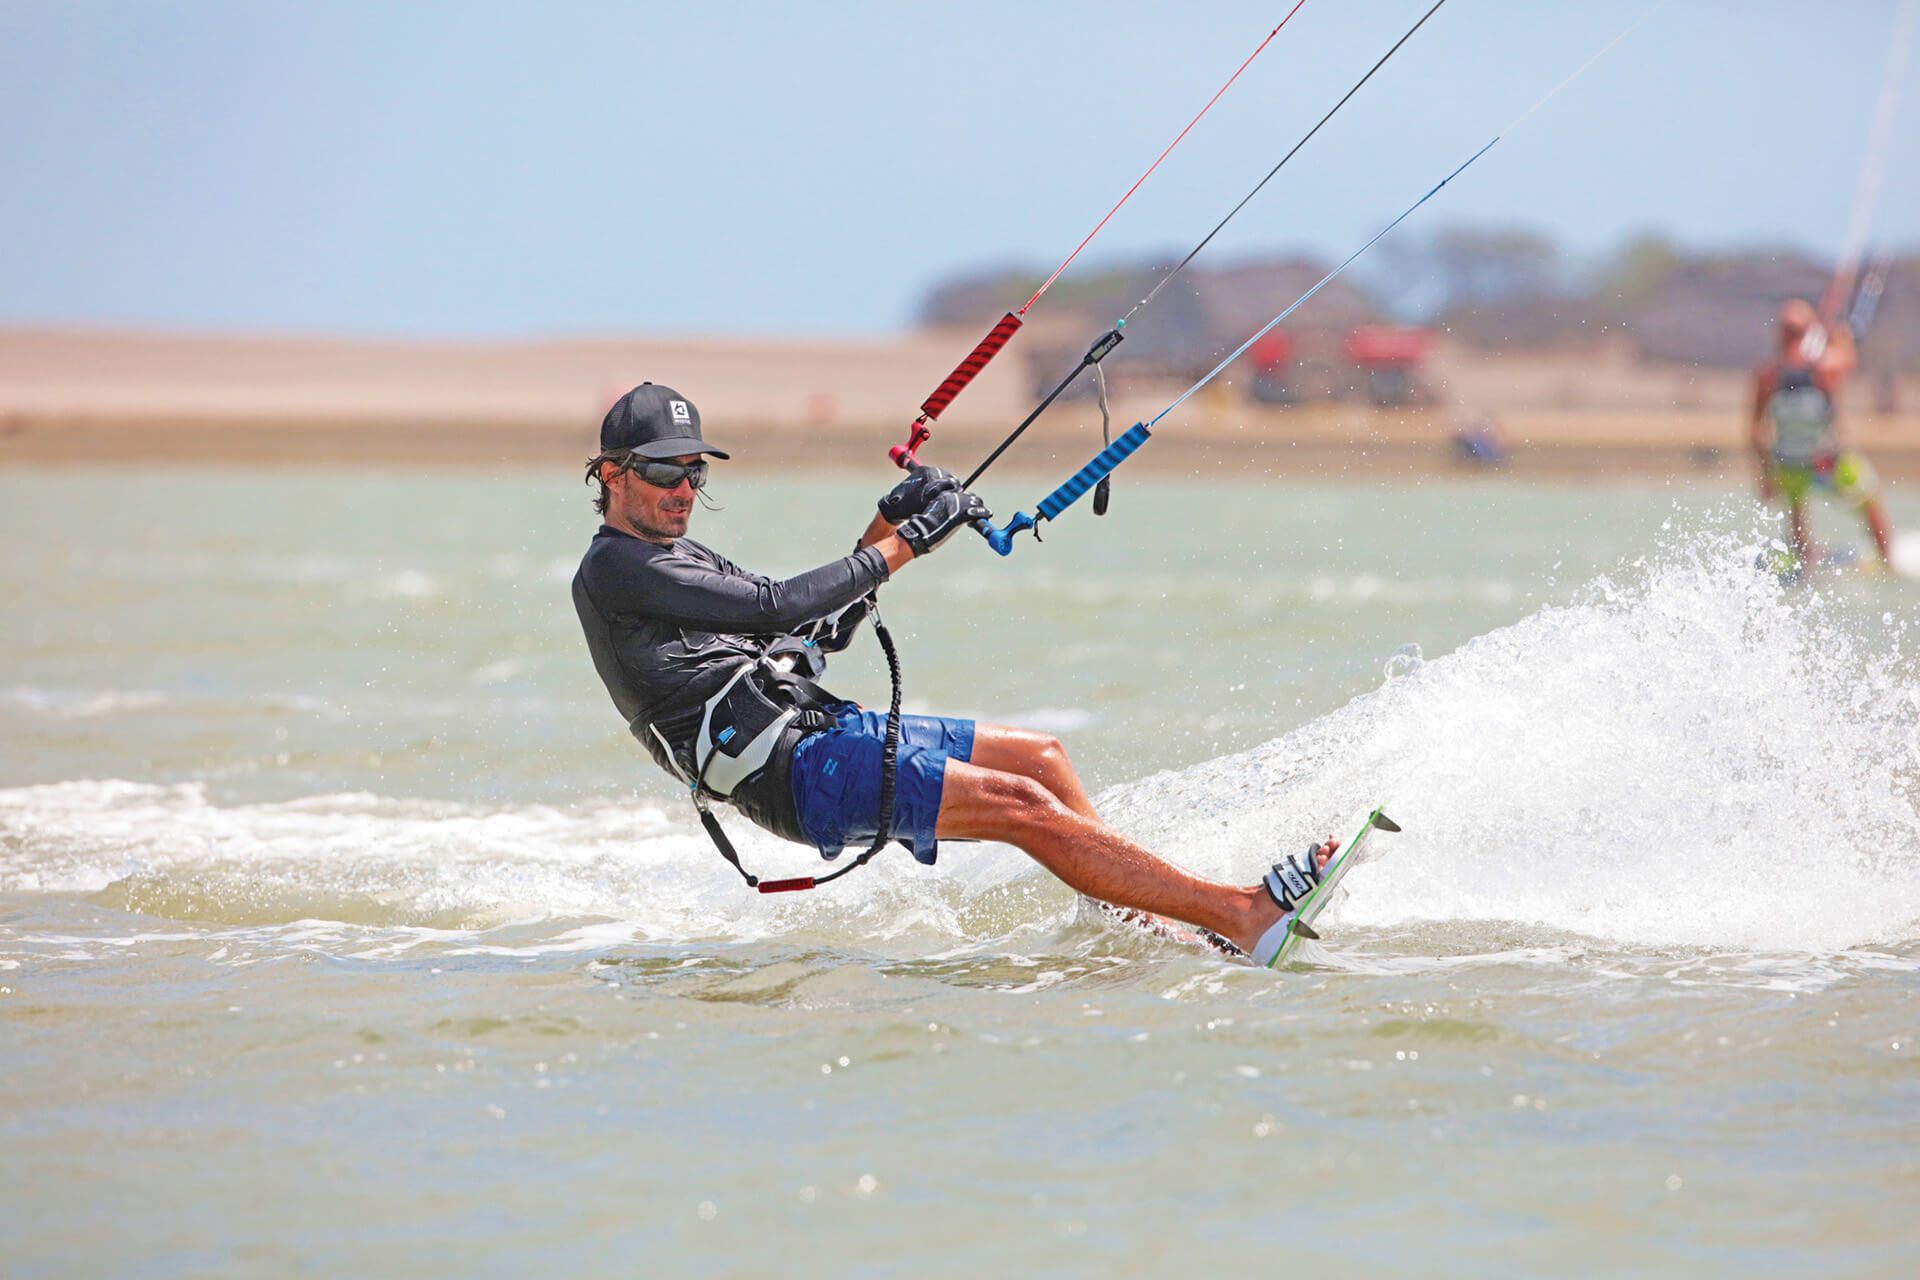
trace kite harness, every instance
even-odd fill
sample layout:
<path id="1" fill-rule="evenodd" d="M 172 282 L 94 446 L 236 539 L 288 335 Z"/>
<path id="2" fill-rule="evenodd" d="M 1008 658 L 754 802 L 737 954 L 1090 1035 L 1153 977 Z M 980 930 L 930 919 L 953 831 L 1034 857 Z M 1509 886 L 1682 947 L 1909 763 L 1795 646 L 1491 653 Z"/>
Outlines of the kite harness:
<path id="1" fill-rule="evenodd" d="M 687 787 L 701 823 L 720 854 L 750 886 L 763 894 L 809 890 L 841 878 L 872 860 L 890 840 L 902 707 L 902 681 L 897 649 L 878 612 L 877 597 L 866 597 L 874 630 L 888 662 L 891 685 L 891 699 L 884 741 L 876 833 L 869 846 L 845 865 L 825 875 L 765 880 L 746 870 L 737 850 L 709 805 L 708 796 L 728 797 L 736 786 L 768 763 L 788 727 L 827 728 L 831 719 L 822 711 L 780 707 L 758 694 L 752 678 L 756 671 L 780 661 L 778 646 L 761 658 L 744 660 L 732 678 L 705 703 L 700 730 L 695 738 L 696 768 L 691 778 L 679 767 L 670 744 L 657 726 L 648 726 L 661 743 L 668 765 Z"/>

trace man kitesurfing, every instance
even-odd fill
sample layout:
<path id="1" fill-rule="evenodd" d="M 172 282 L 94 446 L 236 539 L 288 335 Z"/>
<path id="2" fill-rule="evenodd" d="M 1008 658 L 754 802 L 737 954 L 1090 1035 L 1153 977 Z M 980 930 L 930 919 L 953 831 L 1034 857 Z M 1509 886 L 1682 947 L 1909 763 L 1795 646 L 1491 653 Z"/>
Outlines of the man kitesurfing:
<path id="1" fill-rule="evenodd" d="M 865 864 L 893 839 L 931 865 L 940 838 L 996 840 L 1017 846 L 1079 893 L 1160 926 L 1174 920 L 1199 928 L 1219 947 L 1276 964 L 1309 927 L 1339 877 L 1334 837 L 1284 859 L 1255 887 L 1235 887 L 1203 879 L 1168 862 L 1101 822 L 1060 742 L 1045 733 L 942 717 L 902 716 L 897 657 L 873 603 L 878 586 L 966 526 L 988 533 L 991 511 L 955 477 L 916 458 L 942 412 L 1019 330 L 1031 308 L 1270 43 L 1305 1 L 1298 1 L 1022 307 L 1006 314 L 922 404 L 906 441 L 888 454 L 909 475 L 886 495 L 851 555 L 781 582 L 748 573 L 684 535 L 711 457 L 728 457 L 702 438 L 697 408 L 671 389 L 644 382 L 613 405 L 602 424 L 601 451 L 586 466 L 604 522 L 573 580 L 573 598 L 598 671 L 630 729 L 689 790 L 708 834 L 751 887 L 767 892 L 814 888 Z M 708 804 L 723 798 L 765 831 L 816 847 L 831 861 L 849 844 L 868 842 L 863 853 L 829 875 L 765 882 L 747 871 Z M 892 670 L 893 706 L 885 717 L 835 697 L 818 685 L 827 654 L 846 647 L 860 621 L 870 617 Z M 1446 1 L 1438 0 L 1293 149 L 1298 151 Z M 1122 319 L 1067 380 L 1092 367 L 1121 340 Z M 1009 436 L 1008 445 L 1061 393 L 1064 382 Z M 1139 435 L 1104 464 L 1110 468 L 1145 436 Z"/>
<path id="2" fill-rule="evenodd" d="M 1843 247 L 1833 276 L 1817 308 L 1804 298 L 1789 299 L 1778 314 L 1778 353 L 1756 366 L 1750 437 L 1759 468 L 1761 500 L 1785 499 L 1790 523 L 1795 574 L 1819 568 L 1810 530 L 1807 500 L 1815 489 L 1825 489 L 1862 515 L 1883 567 L 1893 568 L 1893 534 L 1880 496 L 1877 475 L 1863 455 L 1845 445 L 1838 412 L 1840 391 L 1857 366 L 1857 343 L 1865 336 L 1883 284 L 1884 267 L 1876 267 L 1859 279 L 1873 223 L 1900 95 L 1916 30 L 1920 30 L 1920 0 L 1904 0 L 1896 17 Z"/>
<path id="3" fill-rule="evenodd" d="M 696 406 L 668 387 L 643 382 L 615 403 L 602 422 L 599 453 L 588 463 L 586 479 L 600 489 L 594 507 L 605 517 L 572 581 L 572 595 L 596 669 L 629 729 L 690 792 L 723 855 L 761 892 L 808 888 L 831 877 L 764 883 L 746 871 L 707 805 L 722 798 L 761 828 L 836 858 L 846 845 L 872 841 L 862 859 L 878 852 L 888 834 L 930 865 L 940 838 L 994 840 L 1017 846 L 1078 893 L 1115 907 L 1191 924 L 1267 964 L 1287 941 L 1289 913 L 1311 893 L 1341 842 L 1332 838 L 1282 859 L 1259 885 L 1240 887 L 1214 882 L 1173 865 L 1100 820 L 1059 740 L 1040 732 L 933 716 L 884 716 L 835 697 L 817 683 L 828 653 L 843 649 L 889 576 L 992 513 L 947 472 L 919 464 L 885 496 L 852 554 L 782 581 L 752 574 L 686 536 L 697 492 L 706 483 L 708 459 L 730 456 L 704 439 Z"/>
<path id="4" fill-rule="evenodd" d="M 1838 412 L 1840 391 L 1857 364 L 1853 336 L 1846 324 L 1823 325 L 1813 305 L 1804 299 L 1789 299 L 1778 317 L 1778 352 L 1756 367 L 1750 438 L 1759 469 L 1761 500 L 1785 499 L 1796 565 L 1801 572 L 1816 568 L 1819 561 L 1811 538 L 1808 499 L 1816 489 L 1824 489 L 1861 514 L 1883 565 L 1891 565 L 1892 535 L 1874 470 L 1865 457 L 1845 444 Z"/>
<path id="5" fill-rule="evenodd" d="M 1077 367 L 963 481 L 916 458 L 932 423 L 1018 330 L 1026 313 L 1073 259 L 1072 254 L 1019 311 L 1007 313 L 922 405 L 905 442 L 888 453 L 909 475 L 885 495 L 852 554 L 781 582 L 748 572 L 686 536 L 696 493 L 705 483 L 709 457 L 729 457 L 704 439 L 693 403 L 667 387 L 644 382 L 611 406 L 586 474 L 604 519 L 573 580 L 573 598 L 595 666 L 623 719 L 660 765 L 686 785 L 710 839 L 750 886 L 764 893 L 816 888 L 863 865 L 894 840 L 931 865 L 940 839 L 994 840 L 1016 846 L 1078 893 L 1159 926 L 1176 921 L 1199 928 L 1214 944 L 1266 966 L 1283 962 L 1324 906 L 1371 831 L 1400 829 L 1376 808 L 1345 849 L 1333 836 L 1281 860 L 1253 887 L 1213 882 L 1176 866 L 1101 821 L 1058 739 L 1042 733 L 957 719 L 900 715 L 899 665 L 873 599 L 890 576 L 970 526 L 1005 556 L 1016 535 L 1062 515 L 1083 493 L 1094 490 L 1096 513 L 1110 473 L 1144 444 L 1159 423 L 1500 141 L 1494 136 L 1154 417 L 1124 432 L 1036 506 L 999 529 L 971 487 L 1073 380 L 1098 364 L 1121 341 L 1123 328 L 1445 3 L 1438 0 L 1159 284 L 1092 345 Z M 836 859 L 849 844 L 869 842 L 859 855 L 830 874 L 766 882 L 747 870 L 709 805 L 723 798 L 762 829 Z M 894 699 L 886 717 L 836 697 L 818 685 L 828 654 L 846 647 L 861 620 L 870 620 L 892 668 Z M 1521 123 L 1665 3 L 1661 1 L 1514 122 Z"/>

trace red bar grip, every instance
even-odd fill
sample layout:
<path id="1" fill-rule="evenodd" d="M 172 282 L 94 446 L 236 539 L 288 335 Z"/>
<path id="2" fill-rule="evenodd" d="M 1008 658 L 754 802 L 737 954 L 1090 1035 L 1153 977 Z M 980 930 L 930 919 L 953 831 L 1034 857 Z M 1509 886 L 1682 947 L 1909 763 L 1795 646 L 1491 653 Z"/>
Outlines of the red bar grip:
<path id="1" fill-rule="evenodd" d="M 922 405 L 921 412 L 930 419 L 937 419 L 941 413 L 1007 343 L 1024 322 L 1016 313 L 1008 312 Z"/>
<path id="2" fill-rule="evenodd" d="M 768 881 L 763 880 L 757 886 L 758 892 L 765 894 L 811 889 L 816 885 L 815 877 L 807 876 L 798 878 Z"/>

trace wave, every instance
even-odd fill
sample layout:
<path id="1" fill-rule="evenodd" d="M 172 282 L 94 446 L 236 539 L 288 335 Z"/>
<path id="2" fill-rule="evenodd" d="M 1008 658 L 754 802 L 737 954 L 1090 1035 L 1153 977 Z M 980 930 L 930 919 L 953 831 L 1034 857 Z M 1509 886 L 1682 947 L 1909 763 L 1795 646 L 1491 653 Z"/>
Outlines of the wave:
<path id="1" fill-rule="evenodd" d="M 1521 597 L 1520 584 L 1505 578 L 1453 575 L 1401 577 L 1365 572 L 1266 573 L 1253 576 L 1222 571 L 1133 573 L 1097 578 L 1041 566 L 1009 575 L 1003 567 L 957 571 L 941 582 L 942 591 L 955 598 L 1004 600 L 1021 595 L 1068 603 L 1075 607 L 1121 609 L 1132 607 L 1166 609 L 1176 605 L 1210 615 L 1260 616 L 1299 605 L 1334 601 L 1402 606 L 1455 602 L 1507 604 Z"/>
<path id="2" fill-rule="evenodd" d="M 1920 684 L 1893 615 L 1863 616 L 1842 598 L 1789 596 L 1774 577 L 1754 570 L 1760 544 L 1712 527 L 1673 531 L 1661 552 L 1589 586 L 1574 604 L 1546 608 L 1434 661 L 1396 657 L 1381 688 L 1297 732 L 1253 750 L 1119 788 L 1101 799 L 1111 818 L 1216 876 L 1262 862 L 1378 801 L 1407 829 L 1347 878 L 1347 897 L 1325 920 L 1369 927 L 1506 921 L 1634 946 L 1826 953 L 1920 937 Z"/>
<path id="3" fill-rule="evenodd" d="M 1262 747 L 1107 790 L 1097 801 L 1114 823 L 1200 873 L 1243 884 L 1274 857 L 1382 801 L 1405 828 L 1348 878 L 1346 895 L 1323 921 L 1430 954 L 1509 950 L 1517 936 L 1547 953 L 1582 938 L 1631 949 L 1820 955 L 1920 938 L 1920 690 L 1901 624 L 1834 598 L 1789 594 L 1754 566 L 1757 543 L 1712 527 L 1675 531 L 1660 553 L 1438 659 L 1396 655 L 1378 689 Z M 889 855 L 828 891 L 767 898 L 744 890 L 681 805 L 477 806 L 341 792 L 274 804 L 214 804 L 201 786 L 100 780 L 0 789 L 0 892 L 90 894 L 105 905 L 162 917 L 246 925 L 322 920 L 356 928 L 476 933 L 530 920 L 617 924 L 620 936 L 668 943 L 797 937 L 827 947 L 963 948 L 1080 919 L 1072 897 L 1012 849 L 950 844 L 934 872 Z M 729 820 L 748 864 L 769 877 L 820 870 L 818 857 Z M 1092 713 L 1055 708 L 1063 721 Z"/>
<path id="4" fill-rule="evenodd" d="M 542 586 L 569 583 L 577 565 L 577 558 L 545 558 L 523 553 L 498 553 L 466 563 L 428 565 L 398 562 L 389 555 L 320 552 L 219 554 L 209 551 L 168 552 L 156 550 L 135 560 L 75 546 L 65 553 L 65 567 L 70 574 L 83 577 L 135 580 L 143 583 L 202 580 L 337 588 L 361 597 L 431 598 L 446 595 L 457 584 L 475 581 L 500 581 Z"/>
<path id="5" fill-rule="evenodd" d="M 218 806 L 199 783 L 162 786 L 118 780 L 85 780 L 0 790 L 0 892 L 88 894 L 103 905 L 170 918 L 249 926 L 323 920 L 358 926 L 474 931 L 555 918 L 620 920 L 628 937 L 669 940 L 759 938 L 798 928 L 872 938 L 892 937 L 930 925 L 943 937 L 958 937 L 967 899 L 1032 871 L 1012 850 L 994 850 L 956 875 L 930 877 L 904 857 L 870 863 L 848 891 L 770 898 L 744 891 L 688 817 L 647 804 L 497 807 L 341 793 L 266 804 Z M 727 825 L 748 864 L 767 876 L 799 875 L 822 868 L 817 854 L 755 831 L 738 818 Z"/>
<path id="6" fill-rule="evenodd" d="M 168 694 L 155 690 L 124 690 L 81 688 L 64 688 L 16 685 L 0 691 L 0 706 L 46 718 L 65 720 L 88 719 L 152 711 L 169 706 L 172 700 Z"/>

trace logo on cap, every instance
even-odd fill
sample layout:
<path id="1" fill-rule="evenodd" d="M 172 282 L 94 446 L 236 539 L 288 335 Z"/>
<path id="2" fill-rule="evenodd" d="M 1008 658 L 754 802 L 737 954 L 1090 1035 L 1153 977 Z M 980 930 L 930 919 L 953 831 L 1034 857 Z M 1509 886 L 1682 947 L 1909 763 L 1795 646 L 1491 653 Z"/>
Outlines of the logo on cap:
<path id="1" fill-rule="evenodd" d="M 677 424 L 691 424 L 691 416 L 689 404 L 683 400 L 675 399 L 669 401 L 673 421 Z"/>

